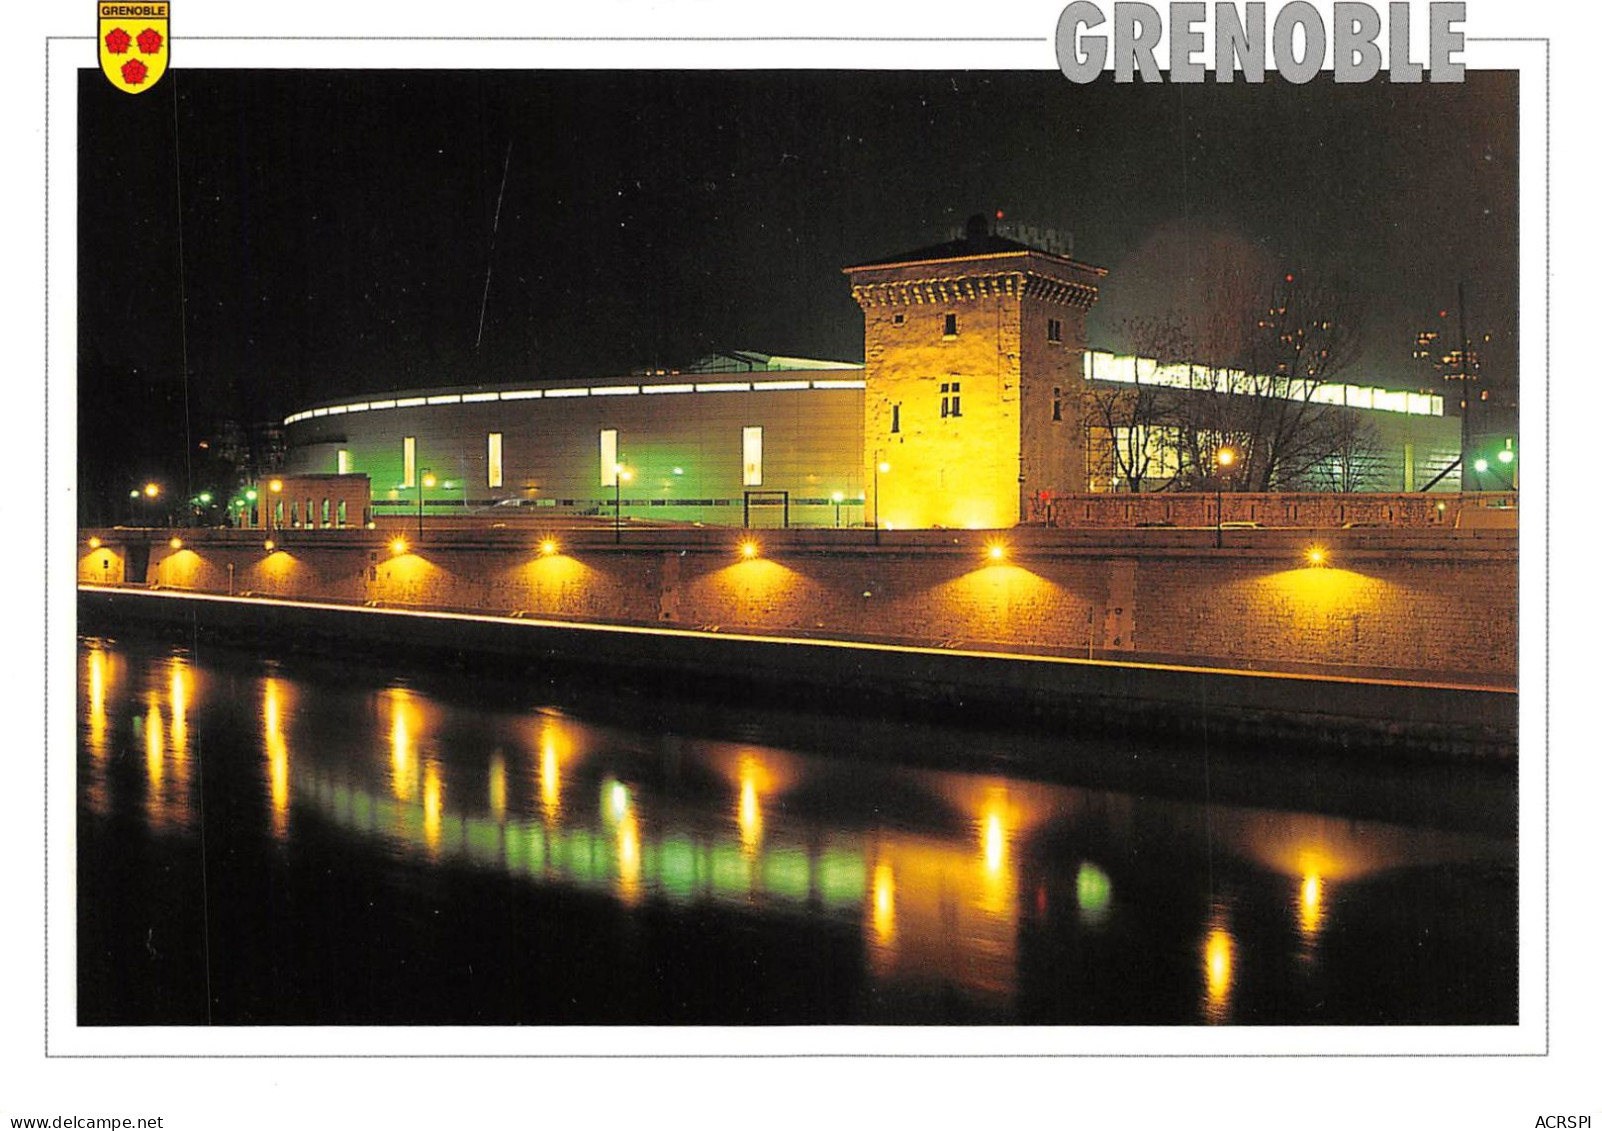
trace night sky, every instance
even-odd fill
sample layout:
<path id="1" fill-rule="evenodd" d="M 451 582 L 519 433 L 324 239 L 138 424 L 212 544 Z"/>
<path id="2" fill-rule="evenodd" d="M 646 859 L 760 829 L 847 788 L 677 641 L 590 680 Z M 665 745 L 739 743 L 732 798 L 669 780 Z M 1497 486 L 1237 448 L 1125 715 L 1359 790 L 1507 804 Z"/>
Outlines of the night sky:
<path id="1" fill-rule="evenodd" d="M 150 94 L 131 99 L 86 69 L 80 84 L 79 354 L 81 490 L 114 500 L 147 475 L 184 483 L 186 451 L 219 420 L 268 421 L 320 398 L 410 386 L 596 376 L 685 363 L 718 347 L 860 361 L 861 321 L 840 267 L 944 240 L 971 212 L 1005 210 L 1009 220 L 1073 231 L 1075 257 L 1111 269 L 1091 325 L 1091 344 L 1119 348 L 1128 318 L 1161 314 L 1206 290 L 1209 262 L 1232 255 L 1358 286 L 1368 307 L 1361 378 L 1409 388 L 1411 335 L 1448 307 L 1455 336 L 1457 282 L 1467 282 L 1471 331 L 1492 333 L 1483 380 L 1506 398 L 1517 389 L 1517 75 L 1471 72 L 1466 85 L 1286 84 L 1072 86 L 1056 72 L 172 72 Z M 492 272 L 480 341 L 486 269 Z"/>

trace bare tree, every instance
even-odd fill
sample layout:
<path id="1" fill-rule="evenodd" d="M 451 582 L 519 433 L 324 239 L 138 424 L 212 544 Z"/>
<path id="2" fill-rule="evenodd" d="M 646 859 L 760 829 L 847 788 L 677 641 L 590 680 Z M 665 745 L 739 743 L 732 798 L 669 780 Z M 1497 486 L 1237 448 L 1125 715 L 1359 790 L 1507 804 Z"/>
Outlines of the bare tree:
<path id="1" fill-rule="evenodd" d="M 1190 344 L 1183 321 L 1170 316 L 1127 320 L 1122 333 L 1135 355 L 1134 382 L 1091 381 L 1086 385 L 1084 416 L 1092 433 L 1091 448 L 1099 456 L 1105 475 L 1134 494 L 1145 490 L 1153 477 L 1162 479 L 1159 490 L 1172 484 L 1174 468 L 1171 452 L 1173 393 L 1152 382 L 1140 380 L 1143 367 L 1149 370 L 1183 360 Z"/>
<path id="2" fill-rule="evenodd" d="M 1306 476 L 1290 485 L 1315 490 L 1344 493 L 1356 492 L 1371 487 L 1383 472 L 1384 461 L 1378 433 L 1373 424 L 1349 409 L 1332 409 L 1322 415 L 1320 425 L 1323 434 L 1315 446 L 1328 454 Z"/>
<path id="3" fill-rule="evenodd" d="M 1232 273 L 1212 291 L 1208 324 L 1196 328 L 1200 350 L 1193 393 L 1175 404 L 1192 485 L 1213 485 L 1217 450 L 1227 446 L 1237 454 L 1235 464 L 1221 487 L 1258 492 L 1284 489 L 1314 476 L 1330 459 L 1342 433 L 1330 418 L 1345 411 L 1320 394 L 1355 359 L 1363 311 L 1351 290 L 1340 284 L 1305 280 L 1291 274 L 1270 285 Z"/>

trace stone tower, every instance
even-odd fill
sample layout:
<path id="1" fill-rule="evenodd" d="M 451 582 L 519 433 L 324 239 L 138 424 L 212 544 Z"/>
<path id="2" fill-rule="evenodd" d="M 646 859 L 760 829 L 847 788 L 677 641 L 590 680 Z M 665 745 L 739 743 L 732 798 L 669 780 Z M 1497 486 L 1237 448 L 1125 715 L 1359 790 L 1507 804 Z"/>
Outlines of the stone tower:
<path id="1" fill-rule="evenodd" d="M 1080 419 L 1086 313 L 1097 298 L 1104 270 L 991 233 L 984 217 L 973 217 L 961 239 L 844 268 L 865 318 L 864 463 L 868 519 L 893 528 L 944 527 L 993 528 L 1041 517 L 1041 504 L 1053 495 L 1084 490 L 1083 430 Z"/>

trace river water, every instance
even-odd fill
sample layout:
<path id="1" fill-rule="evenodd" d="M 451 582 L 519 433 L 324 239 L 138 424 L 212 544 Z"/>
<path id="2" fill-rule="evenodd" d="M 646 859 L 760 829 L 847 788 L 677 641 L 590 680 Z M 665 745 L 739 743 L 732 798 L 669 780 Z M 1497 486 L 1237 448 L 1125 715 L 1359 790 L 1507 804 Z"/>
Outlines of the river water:
<path id="1" fill-rule="evenodd" d="M 1409 769 L 1112 742 L 1000 727 L 875 718 L 656 699 L 640 691 L 464 673 L 85 636 L 80 643 L 78 1016 L 82 1024 L 1485 1024 L 1517 1021 L 1516 850 L 1511 773 L 1459 768 Z"/>

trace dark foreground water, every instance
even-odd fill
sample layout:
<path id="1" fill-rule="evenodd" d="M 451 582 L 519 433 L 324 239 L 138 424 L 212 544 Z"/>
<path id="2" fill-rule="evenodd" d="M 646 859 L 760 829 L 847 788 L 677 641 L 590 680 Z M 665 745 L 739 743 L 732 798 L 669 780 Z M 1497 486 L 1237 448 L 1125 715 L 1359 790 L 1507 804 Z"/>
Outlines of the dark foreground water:
<path id="1" fill-rule="evenodd" d="M 78 1016 L 82 1024 L 617 1023 L 1509 1023 L 1517 1021 L 1515 867 L 1512 775 L 1460 770 L 1418 771 L 1233 758 L 1223 751 L 1166 751 L 1051 735 L 671 703 L 608 687 L 543 691 L 541 681 L 391 671 L 294 656 L 274 658 L 132 640 L 83 639 L 80 651 Z"/>

